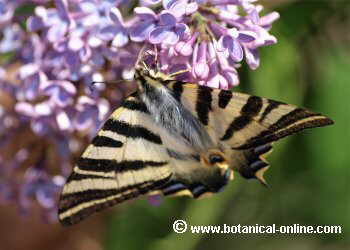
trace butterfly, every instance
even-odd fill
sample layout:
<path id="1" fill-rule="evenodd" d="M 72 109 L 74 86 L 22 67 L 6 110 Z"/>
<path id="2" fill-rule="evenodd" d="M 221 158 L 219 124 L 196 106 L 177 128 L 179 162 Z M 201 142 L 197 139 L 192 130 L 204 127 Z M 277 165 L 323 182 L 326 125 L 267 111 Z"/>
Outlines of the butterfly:
<path id="1" fill-rule="evenodd" d="M 233 177 L 233 173 L 237 172 L 246 179 L 258 179 L 261 183 L 266 184 L 263 175 L 269 166 L 264 156 L 271 151 L 273 142 L 305 129 L 333 124 L 332 120 L 320 114 L 285 103 L 246 94 L 212 88 L 175 80 L 170 76 L 144 66 L 136 68 L 134 79 L 137 83 L 137 91 L 126 98 L 120 107 L 108 119 L 77 162 L 63 189 L 59 203 L 58 218 L 63 225 L 71 225 L 104 208 L 144 195 L 160 194 L 177 196 L 184 195 L 196 198 L 221 191 Z"/>

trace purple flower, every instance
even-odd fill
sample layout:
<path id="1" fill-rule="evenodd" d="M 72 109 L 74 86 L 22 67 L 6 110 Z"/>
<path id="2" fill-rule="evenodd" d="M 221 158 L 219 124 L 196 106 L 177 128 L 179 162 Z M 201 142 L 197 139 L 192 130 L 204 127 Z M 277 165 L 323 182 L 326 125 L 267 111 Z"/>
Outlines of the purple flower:
<path id="1" fill-rule="evenodd" d="M 255 35 L 253 32 L 245 31 L 239 31 L 235 28 L 230 28 L 232 29 L 226 29 L 222 31 L 222 34 L 219 40 L 218 46 L 217 50 L 227 52 L 230 57 L 231 57 L 233 61 L 238 62 L 242 61 L 243 57 L 243 48 L 248 44 L 256 40 Z"/>
<path id="2" fill-rule="evenodd" d="M 151 31 L 149 35 L 149 39 L 150 43 L 155 44 L 159 44 L 161 43 L 167 45 L 175 45 L 184 35 L 188 30 L 188 26 L 182 23 L 177 23 L 176 18 L 174 15 L 169 12 L 165 11 L 164 11 L 160 14 L 159 19 L 159 21 L 158 26 Z"/>
<path id="3" fill-rule="evenodd" d="M 176 44 L 175 48 L 176 52 L 180 54 L 181 55 L 185 56 L 189 56 L 192 54 L 193 50 L 193 46 L 199 34 L 200 33 L 196 32 L 186 40 L 180 41 Z"/>
<path id="4" fill-rule="evenodd" d="M 146 7 L 139 7 L 134 10 L 139 20 L 131 27 L 130 32 L 130 36 L 132 41 L 138 42 L 142 42 L 148 40 L 152 44 L 156 44 L 175 45 L 185 34 L 188 30 L 188 26 L 183 23 L 178 23 L 176 17 L 169 11 L 162 11 L 158 16 L 150 9 Z"/>
<path id="5" fill-rule="evenodd" d="M 214 44 L 209 44 L 209 52 L 211 60 L 211 66 L 210 68 L 211 70 L 208 78 L 207 85 L 211 87 L 217 88 L 228 89 L 234 86 L 238 85 L 239 81 L 237 72 L 235 68 L 229 64 L 229 63 L 223 52 L 217 51 L 215 47 L 217 46 Z"/>
<path id="6" fill-rule="evenodd" d="M 130 37 L 132 41 L 138 42 L 142 42 L 148 39 L 149 37 L 150 32 L 155 28 L 158 21 L 158 18 L 154 11 L 146 7 L 138 7 L 134 9 L 135 14 L 138 19 L 130 29 Z"/>
<path id="7" fill-rule="evenodd" d="M 128 42 L 129 38 L 128 37 L 127 31 L 125 27 L 126 26 L 123 21 L 122 16 L 120 12 L 117 8 L 112 8 L 110 12 L 110 16 L 111 18 L 114 23 L 114 25 L 105 27 L 105 28 L 101 30 L 101 35 L 104 31 L 108 30 L 107 31 L 110 29 L 106 27 L 112 27 L 114 28 L 110 30 L 112 37 L 112 46 L 121 47 L 125 46 Z"/>
<path id="8" fill-rule="evenodd" d="M 233 61 L 239 61 L 243 59 L 243 50 L 246 56 L 246 60 L 251 69 L 256 69 L 259 65 L 258 48 L 264 46 L 275 44 L 277 42 L 276 38 L 268 33 L 268 32 L 271 27 L 273 22 L 279 18 L 278 13 L 274 12 L 262 17 L 259 16 L 259 12 L 262 10 L 261 6 L 256 6 L 250 3 L 250 1 L 242 1 L 241 4 L 247 13 L 247 16 L 243 17 L 239 15 L 237 10 L 226 6 L 222 7 L 219 16 L 223 21 L 233 26 L 234 28 L 229 30 L 213 23 L 211 26 L 216 34 L 221 36 L 219 49 L 227 48 Z"/>

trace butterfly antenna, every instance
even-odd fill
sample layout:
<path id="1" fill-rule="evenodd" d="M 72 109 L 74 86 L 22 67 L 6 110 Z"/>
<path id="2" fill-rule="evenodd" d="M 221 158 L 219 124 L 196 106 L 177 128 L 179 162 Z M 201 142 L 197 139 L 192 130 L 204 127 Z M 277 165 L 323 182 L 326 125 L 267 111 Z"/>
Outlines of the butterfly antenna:
<path id="1" fill-rule="evenodd" d="M 148 72 L 149 70 L 149 69 L 147 65 L 143 60 L 142 63 L 144 67 Z"/>
<path id="2" fill-rule="evenodd" d="M 106 84 L 117 84 L 123 82 L 129 82 L 133 80 L 127 79 L 119 79 L 121 80 L 111 81 L 94 81 L 90 84 L 92 85 L 99 84 L 103 84 L 101 83 Z"/>
<path id="3" fill-rule="evenodd" d="M 140 62 L 142 62 L 144 67 L 145 64 L 143 59 L 146 47 L 146 45 L 143 45 L 139 53 L 137 60 L 135 64 L 135 68 L 137 68 L 140 64 Z"/>
<path id="4" fill-rule="evenodd" d="M 176 72 L 169 74 L 169 77 L 172 78 L 181 74 L 186 73 L 190 71 L 190 69 L 183 69 L 185 70 L 180 70 Z"/>
<path id="5" fill-rule="evenodd" d="M 157 72 L 160 72 L 161 67 L 160 65 L 160 61 L 158 59 L 158 50 L 156 45 L 154 45 L 155 57 L 154 61 L 155 61 L 156 68 Z"/>
<path id="6" fill-rule="evenodd" d="M 90 86 L 89 87 L 91 91 L 94 91 L 95 89 L 94 85 L 97 84 L 118 84 L 122 82 L 132 82 L 132 80 L 128 79 L 120 79 L 122 80 L 110 81 L 105 81 L 107 82 L 101 81 L 95 81 L 91 82 Z"/>

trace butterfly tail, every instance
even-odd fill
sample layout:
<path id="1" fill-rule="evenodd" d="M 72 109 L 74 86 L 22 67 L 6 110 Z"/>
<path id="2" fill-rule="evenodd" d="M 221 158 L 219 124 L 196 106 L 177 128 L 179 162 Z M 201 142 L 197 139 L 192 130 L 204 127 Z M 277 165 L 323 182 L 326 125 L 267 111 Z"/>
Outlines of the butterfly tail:
<path id="1" fill-rule="evenodd" d="M 265 159 L 266 155 L 272 152 L 272 145 L 270 143 L 259 146 L 246 150 L 233 150 L 233 161 L 232 166 L 239 172 L 241 176 L 247 179 L 256 179 L 260 181 L 264 186 L 268 186 L 263 176 L 265 171 L 269 168 L 269 164 Z"/>

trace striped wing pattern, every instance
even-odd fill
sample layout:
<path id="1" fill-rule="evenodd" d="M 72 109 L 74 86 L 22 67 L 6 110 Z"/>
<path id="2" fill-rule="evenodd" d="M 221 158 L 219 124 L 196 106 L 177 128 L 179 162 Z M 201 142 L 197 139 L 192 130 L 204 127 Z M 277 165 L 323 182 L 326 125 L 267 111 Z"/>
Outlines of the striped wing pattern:
<path id="1" fill-rule="evenodd" d="M 78 161 L 66 183 L 60 198 L 59 207 L 59 219 L 63 225 L 70 225 L 78 222 L 92 213 L 113 205 L 153 191 L 167 183 L 172 174 L 169 165 L 169 158 L 168 154 L 163 146 L 161 137 L 154 132 L 153 123 L 147 114 L 147 109 L 133 97 L 129 97 L 120 108 L 115 111 L 107 121 L 89 146 Z"/>
<path id="2" fill-rule="evenodd" d="M 195 198 L 211 193 L 201 183 L 201 176 L 210 173 L 210 169 L 204 169 L 197 151 L 168 133 L 165 128 L 156 125 L 145 105 L 135 95 L 127 98 L 119 109 L 115 111 L 107 121 L 78 161 L 64 187 L 59 204 L 59 219 L 64 226 L 74 224 L 93 213 L 113 205 L 142 195 L 160 193 L 167 195 L 185 195 Z M 268 164 L 263 157 L 271 151 L 273 142 L 287 136 L 307 128 L 326 126 L 334 122 L 321 114 L 316 113 L 287 104 L 259 97 L 170 80 L 166 86 L 172 90 L 174 97 L 186 107 L 202 124 L 215 144 L 229 154 L 231 168 L 238 171 L 245 178 L 256 178 L 264 184 L 263 173 L 268 169 Z M 227 176 L 227 180 L 232 180 L 233 176 Z"/>
<path id="3" fill-rule="evenodd" d="M 264 171 L 268 168 L 268 164 L 263 156 L 271 151 L 272 147 L 271 143 L 287 136 L 308 128 L 320 127 L 333 124 L 332 120 L 318 113 L 316 113 L 291 105 L 280 102 L 259 97 L 225 90 L 214 89 L 204 86 L 176 81 L 170 81 L 168 87 L 173 90 L 175 97 L 184 104 L 192 113 L 196 117 L 205 125 L 208 132 L 212 138 L 216 143 L 229 146 L 232 150 L 231 154 L 232 164 L 231 168 L 238 170 L 243 177 L 248 178 L 256 178 L 265 183 L 263 176 Z M 191 100 L 197 100 L 192 103 Z"/>

